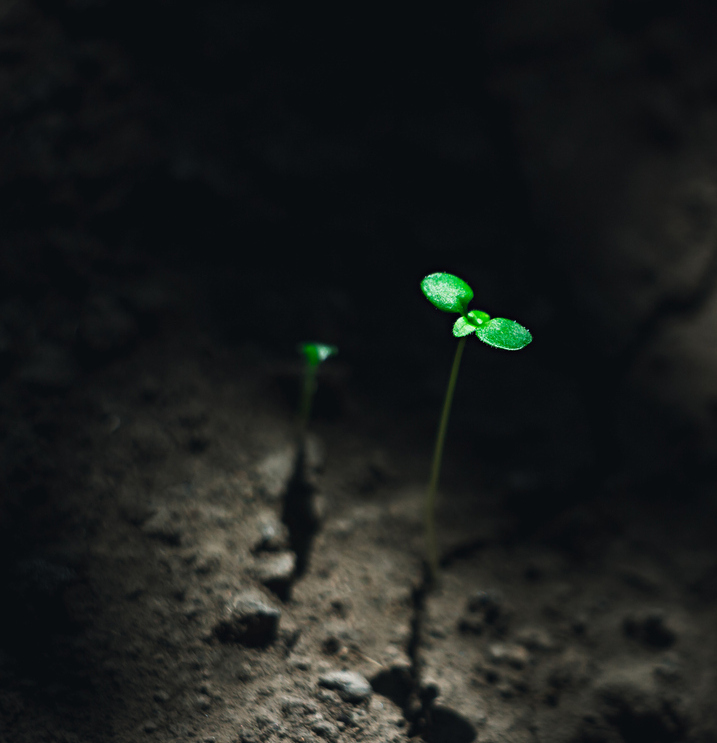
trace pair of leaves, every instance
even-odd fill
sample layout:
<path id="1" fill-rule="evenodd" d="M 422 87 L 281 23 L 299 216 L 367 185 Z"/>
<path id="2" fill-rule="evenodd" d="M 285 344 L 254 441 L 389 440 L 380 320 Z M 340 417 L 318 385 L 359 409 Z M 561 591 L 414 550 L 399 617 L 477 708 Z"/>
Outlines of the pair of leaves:
<path id="1" fill-rule="evenodd" d="M 532 340 L 531 332 L 515 321 L 503 318 L 492 318 L 486 313 L 479 310 L 468 311 L 467 307 L 474 295 L 470 286 L 460 278 L 448 273 L 434 273 L 424 278 L 421 283 L 422 292 L 431 303 L 442 311 L 462 314 L 453 325 L 453 336 L 463 337 L 473 333 L 482 341 L 491 346 L 505 350 L 519 350 L 528 345 Z"/>

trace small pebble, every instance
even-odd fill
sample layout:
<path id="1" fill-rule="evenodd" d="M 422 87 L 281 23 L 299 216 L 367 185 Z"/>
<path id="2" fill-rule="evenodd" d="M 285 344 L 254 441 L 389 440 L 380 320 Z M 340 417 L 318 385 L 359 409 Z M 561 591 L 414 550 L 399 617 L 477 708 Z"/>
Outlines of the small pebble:
<path id="1" fill-rule="evenodd" d="M 260 536 L 258 541 L 253 545 L 252 552 L 274 552 L 286 550 L 289 543 L 289 536 L 287 526 L 281 522 L 277 516 L 273 513 L 262 514 L 259 520 L 259 530 Z"/>
<path id="2" fill-rule="evenodd" d="M 295 452 L 293 447 L 287 447 L 269 455 L 262 460 L 257 467 L 256 472 L 259 488 L 268 500 L 275 501 L 281 497 L 285 490 L 294 471 L 295 463 Z"/>
<path id="3" fill-rule="evenodd" d="M 282 598 L 286 597 L 291 586 L 296 566 L 296 556 L 294 552 L 285 551 L 271 554 L 267 554 L 257 558 L 252 571 L 257 580 Z"/>
<path id="4" fill-rule="evenodd" d="M 489 646 L 488 652 L 490 660 L 497 664 L 507 664 L 514 668 L 519 669 L 523 669 L 530 659 L 530 656 L 526 648 L 520 645 L 499 643 L 495 643 Z"/>
<path id="5" fill-rule="evenodd" d="M 347 671 L 335 671 L 321 675 L 318 681 L 319 685 L 325 688 L 335 690 L 346 701 L 357 703 L 361 702 L 369 698 L 372 694 L 372 688 L 368 681 L 361 675 L 355 672 Z"/>
<path id="6" fill-rule="evenodd" d="M 215 633 L 222 642 L 236 642 L 249 646 L 266 646 L 276 639 L 281 615 L 281 611 L 270 604 L 263 594 L 258 591 L 250 589 L 235 596 L 229 603 L 225 611 L 225 616 L 216 624 Z"/>

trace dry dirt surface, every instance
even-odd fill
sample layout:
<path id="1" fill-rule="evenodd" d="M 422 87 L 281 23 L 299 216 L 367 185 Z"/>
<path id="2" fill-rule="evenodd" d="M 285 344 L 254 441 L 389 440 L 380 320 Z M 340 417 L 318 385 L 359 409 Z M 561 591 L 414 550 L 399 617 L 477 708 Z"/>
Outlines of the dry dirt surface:
<path id="1" fill-rule="evenodd" d="M 624 480 L 592 502 L 583 497 L 554 517 L 526 519 L 505 494 L 469 484 L 443 493 L 439 533 L 444 552 L 440 584 L 428 590 L 423 577 L 421 505 L 430 441 L 356 396 L 342 374 L 326 375 L 312 434 L 298 459 L 291 404 L 301 369 L 270 363 L 253 347 L 222 351 L 178 315 L 152 338 L 60 393 L 46 384 L 56 368 L 46 359 L 44 381 L 7 379 L 5 450 L 15 451 L 15 466 L 5 477 L 25 501 L 4 503 L 3 526 L 33 538 L 6 555 L 0 671 L 0 739 L 3 743 L 181 741 L 252 743 L 275 741 L 369 741 L 607 743 L 714 741 L 717 728 L 717 602 L 717 562 L 713 548 L 714 518 L 696 519 L 678 504 L 643 506 Z M 342 414 L 329 420 L 321 412 L 338 404 Z M 455 463 L 449 481 L 462 477 Z"/>

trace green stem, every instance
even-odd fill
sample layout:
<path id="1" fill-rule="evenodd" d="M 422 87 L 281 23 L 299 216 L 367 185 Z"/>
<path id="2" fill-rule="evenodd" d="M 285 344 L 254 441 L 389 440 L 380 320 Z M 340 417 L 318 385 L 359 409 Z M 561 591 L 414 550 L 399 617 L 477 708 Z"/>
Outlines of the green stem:
<path id="1" fill-rule="evenodd" d="M 443 451 L 450 412 L 463 350 L 466 342 L 466 337 L 462 337 L 457 346 L 445 399 L 434 451 L 431 473 L 426 495 L 425 506 L 425 532 L 429 577 L 430 582 L 434 584 L 438 578 L 439 562 L 435 523 L 435 515 L 437 491 L 441 468 Z"/>

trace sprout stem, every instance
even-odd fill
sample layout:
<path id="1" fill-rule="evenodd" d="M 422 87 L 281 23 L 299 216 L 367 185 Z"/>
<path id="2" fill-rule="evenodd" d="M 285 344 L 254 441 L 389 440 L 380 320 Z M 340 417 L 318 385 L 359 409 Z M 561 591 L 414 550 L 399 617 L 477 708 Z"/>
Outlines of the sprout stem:
<path id="1" fill-rule="evenodd" d="M 438 576 L 439 566 L 438 550 L 436 537 L 435 514 L 437 491 L 441 468 L 443 451 L 450 412 L 463 350 L 466 342 L 466 337 L 462 337 L 458 342 L 442 412 L 433 457 L 431 473 L 425 500 L 425 533 L 429 578 L 430 584 L 435 584 Z"/>

